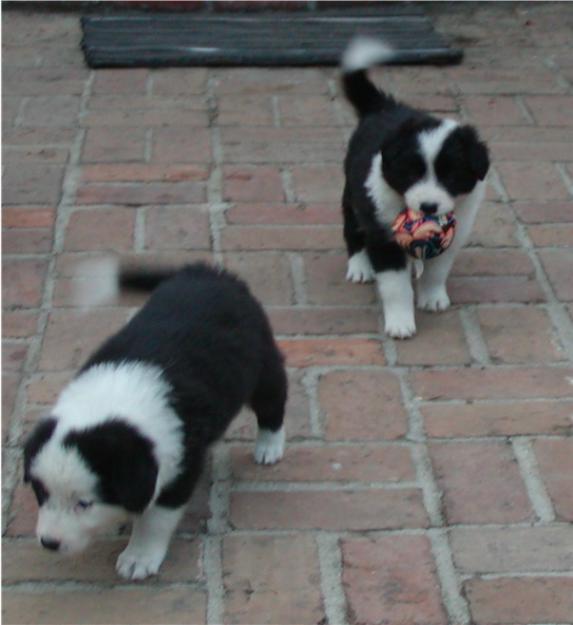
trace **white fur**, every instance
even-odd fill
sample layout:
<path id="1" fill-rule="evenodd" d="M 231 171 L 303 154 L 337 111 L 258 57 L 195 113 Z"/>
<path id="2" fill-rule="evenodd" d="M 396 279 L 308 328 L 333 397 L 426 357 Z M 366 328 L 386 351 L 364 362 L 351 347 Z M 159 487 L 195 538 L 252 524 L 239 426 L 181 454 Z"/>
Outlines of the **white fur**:
<path id="1" fill-rule="evenodd" d="M 366 37 L 356 37 L 349 45 L 345 51 L 342 58 L 342 68 L 343 72 L 348 73 L 356 71 L 364 70 L 376 64 L 388 62 L 394 55 L 393 49 L 379 40 Z"/>
<path id="2" fill-rule="evenodd" d="M 274 432 L 270 430 L 259 429 L 256 442 L 254 455 L 256 463 L 263 464 L 274 464 L 283 457 L 285 444 L 285 436 L 284 427 L 281 427 L 278 431 Z"/>
<path id="3" fill-rule="evenodd" d="M 378 153 L 373 157 L 369 173 L 365 182 L 366 192 L 369 197 L 375 206 L 377 218 L 381 224 L 386 225 L 390 224 L 404 207 L 404 199 L 388 185 L 382 174 L 382 154 Z"/>
<path id="4" fill-rule="evenodd" d="M 404 196 L 406 205 L 413 210 L 420 210 L 422 203 L 432 203 L 437 205 L 437 214 L 444 214 L 454 209 L 455 201 L 445 188 L 440 185 L 436 177 L 434 166 L 434 162 L 445 140 L 459 124 L 453 120 L 444 120 L 437 128 L 421 133 L 418 138 L 421 154 L 425 161 L 427 172 L 425 177 L 410 188 Z"/>
<path id="5" fill-rule="evenodd" d="M 360 251 L 349 258 L 346 279 L 352 282 L 359 283 L 373 281 L 375 274 L 365 249 Z"/>
<path id="6" fill-rule="evenodd" d="M 104 257 L 78 263 L 74 271 L 73 279 L 72 299 L 75 306 L 85 309 L 104 304 L 117 298 L 119 292 L 117 278 L 119 261 L 113 257 Z"/>
<path id="7" fill-rule="evenodd" d="M 385 331 L 390 337 L 403 339 L 413 336 L 416 331 L 414 312 L 414 295 L 411 283 L 411 272 L 409 265 L 404 270 L 390 270 L 377 273 L 376 277 L 379 293 L 382 299 L 385 321 Z"/>
<path id="8" fill-rule="evenodd" d="M 125 550 L 119 555 L 116 565 L 116 569 L 120 576 L 126 579 L 133 580 L 143 579 L 157 573 L 166 555 L 171 537 L 184 512 L 185 507 L 174 509 L 152 507 L 141 516 L 135 519 L 129 543 Z"/>

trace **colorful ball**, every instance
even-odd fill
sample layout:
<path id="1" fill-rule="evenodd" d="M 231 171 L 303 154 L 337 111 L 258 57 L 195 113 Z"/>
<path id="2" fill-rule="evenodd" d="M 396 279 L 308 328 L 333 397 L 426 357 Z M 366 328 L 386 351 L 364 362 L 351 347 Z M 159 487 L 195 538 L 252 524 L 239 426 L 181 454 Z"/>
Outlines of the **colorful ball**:
<path id="1" fill-rule="evenodd" d="M 392 226 L 396 242 L 414 258 L 422 260 L 429 259 L 439 255 L 451 245 L 455 234 L 456 221 L 453 211 L 442 215 L 425 215 L 421 212 L 407 208 L 398 214 Z"/>

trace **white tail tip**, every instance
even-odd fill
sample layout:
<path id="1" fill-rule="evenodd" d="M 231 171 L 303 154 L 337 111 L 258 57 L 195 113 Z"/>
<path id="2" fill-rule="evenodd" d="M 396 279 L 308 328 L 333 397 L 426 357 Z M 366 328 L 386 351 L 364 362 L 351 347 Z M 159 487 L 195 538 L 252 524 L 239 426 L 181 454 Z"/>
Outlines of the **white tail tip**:
<path id="1" fill-rule="evenodd" d="M 374 65 L 386 62 L 392 58 L 394 54 L 393 49 L 382 41 L 367 37 L 357 37 L 350 42 L 343 55 L 342 60 L 342 69 L 344 73 L 348 73 L 356 71 L 364 70 Z"/>
<path id="2" fill-rule="evenodd" d="M 72 286 L 72 299 L 74 305 L 84 309 L 95 307 L 113 301 L 118 295 L 118 276 L 119 262 L 117 258 L 108 256 L 100 258 L 87 260 L 78 264 L 74 271 Z"/>

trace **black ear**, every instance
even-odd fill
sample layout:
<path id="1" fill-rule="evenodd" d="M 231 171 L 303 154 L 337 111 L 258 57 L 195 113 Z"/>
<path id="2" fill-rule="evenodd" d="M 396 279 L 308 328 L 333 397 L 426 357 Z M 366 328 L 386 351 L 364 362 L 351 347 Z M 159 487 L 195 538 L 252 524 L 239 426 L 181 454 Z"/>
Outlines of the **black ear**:
<path id="1" fill-rule="evenodd" d="M 490 164 L 487 146 L 480 140 L 475 129 L 470 126 L 464 126 L 459 129 L 459 136 L 461 139 L 468 158 L 469 163 L 472 170 L 478 179 L 483 180 L 488 172 Z"/>
<path id="2" fill-rule="evenodd" d="M 27 440 L 24 446 L 24 480 L 26 483 L 30 481 L 30 465 L 35 457 L 51 437 L 55 429 L 57 422 L 56 418 L 50 417 L 41 420 L 35 428 Z"/>
<path id="3" fill-rule="evenodd" d="M 63 444 L 68 447 L 75 446 L 88 465 L 99 479 L 99 494 L 104 503 L 121 506 L 131 513 L 141 513 L 152 499 L 155 490 L 158 468 L 153 452 L 153 443 L 134 427 L 120 420 L 111 420 L 96 426 L 80 431 L 68 433 Z"/>

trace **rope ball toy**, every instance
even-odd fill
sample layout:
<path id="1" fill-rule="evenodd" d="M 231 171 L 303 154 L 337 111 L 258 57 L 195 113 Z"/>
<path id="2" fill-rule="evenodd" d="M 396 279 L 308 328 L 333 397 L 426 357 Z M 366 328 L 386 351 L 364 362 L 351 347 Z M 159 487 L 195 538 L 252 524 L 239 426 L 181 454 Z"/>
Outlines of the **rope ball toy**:
<path id="1" fill-rule="evenodd" d="M 392 228 L 396 242 L 413 258 L 421 261 L 433 258 L 443 253 L 451 244 L 455 235 L 456 221 L 453 211 L 439 215 L 426 215 L 421 212 L 406 208 L 398 214 L 393 223 Z"/>

